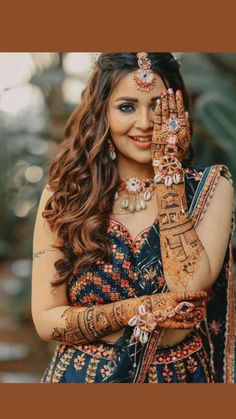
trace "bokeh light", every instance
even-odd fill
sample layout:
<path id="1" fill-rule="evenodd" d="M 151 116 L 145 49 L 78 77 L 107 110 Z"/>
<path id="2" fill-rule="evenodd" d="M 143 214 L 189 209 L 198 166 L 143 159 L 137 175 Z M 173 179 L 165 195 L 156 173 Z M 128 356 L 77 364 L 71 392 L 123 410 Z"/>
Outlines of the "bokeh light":
<path id="1" fill-rule="evenodd" d="M 40 167 L 36 165 L 31 165 L 33 166 L 28 167 L 25 172 L 25 176 L 26 180 L 32 183 L 36 183 L 40 181 L 42 179 L 43 175 L 43 169 Z"/>
<path id="2" fill-rule="evenodd" d="M 34 111 L 43 109 L 44 104 L 44 100 L 43 95 L 39 88 L 35 86 L 29 84 L 25 84 L 15 88 L 4 91 L 1 96 L 0 103 L 0 110 L 14 115 L 20 112 L 34 108 Z"/>
<path id="3" fill-rule="evenodd" d="M 92 58 L 91 54 L 87 53 L 68 53 L 64 56 L 63 61 L 63 65 L 64 69 L 68 75 L 78 75 L 83 74 L 88 72 L 91 66 L 92 62 Z"/>

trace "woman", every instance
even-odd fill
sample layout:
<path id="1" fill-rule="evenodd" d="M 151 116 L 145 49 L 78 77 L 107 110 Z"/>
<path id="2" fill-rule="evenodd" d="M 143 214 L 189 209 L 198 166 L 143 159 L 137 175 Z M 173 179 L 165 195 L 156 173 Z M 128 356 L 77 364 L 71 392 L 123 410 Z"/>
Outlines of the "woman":
<path id="1" fill-rule="evenodd" d="M 46 383 L 78 382 L 83 383 L 133 382 L 192 383 L 233 382 L 234 340 L 234 302 L 232 269 L 231 231 L 233 191 L 227 168 L 220 165 L 204 168 L 190 166 L 185 159 L 190 147 L 189 101 L 176 59 L 169 53 L 102 53 L 99 57 L 87 86 L 82 95 L 82 102 L 69 119 L 65 132 L 65 139 L 58 154 L 51 165 L 48 184 L 43 191 L 35 226 L 32 298 L 33 319 L 38 333 L 45 341 L 57 341 L 58 345 L 42 379 Z"/>

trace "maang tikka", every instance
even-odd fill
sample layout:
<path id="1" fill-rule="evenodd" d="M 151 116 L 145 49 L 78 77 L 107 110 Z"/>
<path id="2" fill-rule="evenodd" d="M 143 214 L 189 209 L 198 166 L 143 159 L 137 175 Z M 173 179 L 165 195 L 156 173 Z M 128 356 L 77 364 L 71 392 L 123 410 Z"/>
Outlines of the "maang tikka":
<path id="1" fill-rule="evenodd" d="M 139 69 L 135 71 L 134 75 L 133 76 L 137 89 L 141 91 L 145 91 L 147 92 L 154 88 L 155 84 L 156 84 L 157 76 L 153 71 L 151 68 L 151 61 L 148 57 L 148 54 L 145 52 L 139 52 L 138 54 L 137 52 L 138 63 Z"/>

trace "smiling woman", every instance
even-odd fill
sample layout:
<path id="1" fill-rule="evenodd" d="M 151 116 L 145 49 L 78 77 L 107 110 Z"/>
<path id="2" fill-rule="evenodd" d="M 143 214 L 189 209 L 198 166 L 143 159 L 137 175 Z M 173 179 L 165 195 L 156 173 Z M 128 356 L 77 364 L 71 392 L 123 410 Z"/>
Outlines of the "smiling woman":
<path id="1" fill-rule="evenodd" d="M 133 81 L 133 74 L 129 73 L 121 79 L 112 93 L 108 102 L 108 121 L 110 128 L 110 134 L 116 147 L 121 155 L 119 160 L 119 164 L 125 164 L 126 159 L 128 170 L 132 171 L 132 164 L 135 162 L 146 163 L 150 163 L 152 158 L 151 153 L 151 148 L 153 124 L 153 119 L 156 102 L 165 86 L 161 78 L 157 76 L 157 81 L 155 87 L 144 95 L 143 92 L 137 90 Z M 149 176 L 152 171 L 152 165 L 146 166 L 147 175 Z M 129 97 L 127 94 L 129 91 Z"/>
<path id="2" fill-rule="evenodd" d="M 38 334 L 45 340 L 59 343 L 42 379 L 44 383 L 106 383 L 110 382 L 191 383 L 233 382 L 234 340 L 234 295 L 232 271 L 231 230 L 233 191 L 228 170 L 225 166 L 193 167 L 185 162 L 190 147 L 191 127 L 189 117 L 189 101 L 178 63 L 171 53 L 102 53 L 99 57 L 87 86 L 82 95 L 82 103 L 70 117 L 65 130 L 65 139 L 51 166 L 48 183 L 43 192 L 35 225 L 32 285 L 32 315 Z"/>

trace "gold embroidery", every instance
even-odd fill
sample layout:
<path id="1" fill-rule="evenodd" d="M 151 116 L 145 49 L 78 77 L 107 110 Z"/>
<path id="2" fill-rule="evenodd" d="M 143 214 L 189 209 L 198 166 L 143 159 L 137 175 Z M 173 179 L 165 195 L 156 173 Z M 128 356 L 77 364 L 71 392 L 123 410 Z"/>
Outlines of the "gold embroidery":
<path id="1" fill-rule="evenodd" d="M 154 365 L 150 366 L 150 367 L 148 371 L 148 383 L 158 383 L 157 370 L 156 366 Z"/>
<path id="2" fill-rule="evenodd" d="M 209 361 L 204 353 L 204 351 L 202 347 L 196 354 L 197 355 L 200 362 L 202 366 L 207 382 L 208 383 L 214 383 L 214 378 L 209 365 Z"/>
<path id="3" fill-rule="evenodd" d="M 169 368 L 167 364 L 165 364 L 163 370 L 163 377 L 165 381 L 165 382 L 170 383 L 173 381 L 173 375 L 174 375 L 173 371 Z"/>
<path id="4" fill-rule="evenodd" d="M 55 369 L 52 379 L 52 383 L 58 383 L 60 380 L 62 376 L 68 367 L 73 356 L 75 352 L 75 349 L 73 348 L 68 348 L 62 356 Z"/>
<path id="5" fill-rule="evenodd" d="M 102 376 L 103 380 L 104 379 L 110 376 L 114 369 L 114 365 L 116 364 L 108 363 L 106 364 L 101 368 L 100 367 L 100 372 Z"/>
<path id="6" fill-rule="evenodd" d="M 95 381 L 96 374 L 99 362 L 100 362 L 100 359 L 93 357 L 89 362 L 88 367 L 86 373 L 85 382 L 88 383 L 94 383 Z"/>
<path id="7" fill-rule="evenodd" d="M 187 360 L 187 368 L 189 372 L 194 373 L 195 373 L 197 369 L 197 365 L 198 365 L 196 360 L 191 356 L 189 356 L 189 358 Z"/>
<path id="8" fill-rule="evenodd" d="M 74 359 L 74 366 L 75 370 L 80 371 L 84 367 L 86 362 L 85 357 L 85 353 L 81 353 L 83 354 L 77 355 Z"/>
<path id="9" fill-rule="evenodd" d="M 181 359 L 174 364 L 176 370 L 177 378 L 179 383 L 183 383 L 186 382 L 186 378 L 187 378 L 185 366 L 183 361 Z"/>
<path id="10" fill-rule="evenodd" d="M 52 359 L 48 368 L 44 373 L 42 379 L 41 378 L 41 383 L 50 383 L 51 381 L 53 371 L 55 364 L 60 348 L 61 345 L 58 345 L 54 352 Z"/>

